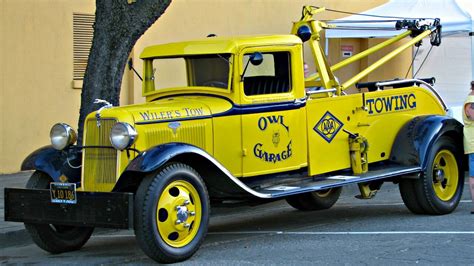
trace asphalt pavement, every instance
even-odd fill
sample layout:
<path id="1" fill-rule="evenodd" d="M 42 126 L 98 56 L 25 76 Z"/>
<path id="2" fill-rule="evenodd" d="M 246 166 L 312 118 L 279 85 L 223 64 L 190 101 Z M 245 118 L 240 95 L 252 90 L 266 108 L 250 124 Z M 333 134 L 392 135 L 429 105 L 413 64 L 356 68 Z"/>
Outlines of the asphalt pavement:
<path id="1" fill-rule="evenodd" d="M 446 216 L 412 215 L 402 204 L 397 185 L 386 183 L 373 200 L 358 200 L 353 197 L 357 194 L 357 186 L 353 185 L 344 187 L 341 197 L 336 206 L 327 211 L 315 212 L 297 212 L 283 201 L 252 207 L 222 208 L 214 208 L 211 218 L 209 233 L 197 254 L 183 264 L 198 265 L 247 264 L 285 264 L 289 265 L 338 264 L 411 264 L 418 263 L 427 265 L 438 264 L 474 265 L 474 215 L 468 214 L 471 207 L 470 197 L 466 183 L 461 203 L 454 213 Z M 43 265 L 58 264 L 147 264 L 154 263 L 139 249 L 135 240 L 133 230 L 96 230 L 88 244 L 79 251 L 54 255 L 49 254 L 33 245 L 22 223 L 4 222 L 4 187 L 24 187 L 32 172 L 23 172 L 18 174 L 0 175 L 0 254 L 0 263 L 30 263 Z"/>

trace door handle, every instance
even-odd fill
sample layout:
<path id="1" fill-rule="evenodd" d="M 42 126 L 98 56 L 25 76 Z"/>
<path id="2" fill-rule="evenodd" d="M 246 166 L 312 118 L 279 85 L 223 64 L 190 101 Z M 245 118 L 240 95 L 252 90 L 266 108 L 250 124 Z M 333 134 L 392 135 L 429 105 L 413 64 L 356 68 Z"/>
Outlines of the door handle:
<path id="1" fill-rule="evenodd" d="M 307 98 L 306 97 L 302 97 L 304 98 L 296 99 L 295 98 L 294 103 L 297 104 L 302 104 L 306 103 Z"/>

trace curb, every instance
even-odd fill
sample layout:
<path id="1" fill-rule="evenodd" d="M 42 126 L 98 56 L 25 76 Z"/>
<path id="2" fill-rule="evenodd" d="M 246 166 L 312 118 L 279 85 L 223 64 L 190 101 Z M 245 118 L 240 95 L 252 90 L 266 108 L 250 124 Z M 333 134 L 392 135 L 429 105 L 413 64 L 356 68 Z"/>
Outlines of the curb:
<path id="1" fill-rule="evenodd" d="M 26 229 L 21 229 L 19 230 L 6 232 L 4 233 L 0 233 L 0 248 L 4 248 L 22 245 L 25 245 L 33 243 Z"/>

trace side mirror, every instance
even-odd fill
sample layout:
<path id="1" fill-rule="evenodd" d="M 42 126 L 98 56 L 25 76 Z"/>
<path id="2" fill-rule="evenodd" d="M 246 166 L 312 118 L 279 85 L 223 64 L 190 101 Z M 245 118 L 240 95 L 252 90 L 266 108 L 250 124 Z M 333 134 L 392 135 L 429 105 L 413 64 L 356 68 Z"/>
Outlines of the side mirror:
<path id="1" fill-rule="evenodd" d="M 251 64 L 256 66 L 260 65 L 263 61 L 263 56 L 261 52 L 253 52 L 249 57 L 249 59 L 246 64 L 243 72 L 241 75 L 241 82 L 245 81 L 244 80 L 244 76 L 246 71 L 249 64 L 249 63 L 253 63 Z"/>
<path id="2" fill-rule="evenodd" d="M 263 57 L 262 53 L 258 52 L 254 52 L 254 53 L 250 55 L 250 62 L 253 63 L 251 64 L 256 66 L 259 65 L 263 62 Z"/>

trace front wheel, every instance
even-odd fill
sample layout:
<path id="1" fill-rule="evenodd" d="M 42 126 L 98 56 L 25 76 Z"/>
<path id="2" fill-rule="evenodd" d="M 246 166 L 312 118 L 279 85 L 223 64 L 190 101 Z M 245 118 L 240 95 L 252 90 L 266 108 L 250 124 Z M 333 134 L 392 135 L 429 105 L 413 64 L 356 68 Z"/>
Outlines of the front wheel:
<path id="1" fill-rule="evenodd" d="M 402 198 L 406 206 L 413 212 L 419 214 L 433 214 L 438 215 L 450 213 L 455 210 L 461 199 L 464 182 L 464 174 L 462 170 L 462 150 L 457 146 L 455 141 L 449 137 L 444 136 L 439 138 L 430 150 L 427 157 L 428 161 L 426 170 L 420 178 L 415 180 L 406 179 L 402 179 L 400 183 L 400 190 Z"/>
<path id="2" fill-rule="evenodd" d="M 142 249 L 150 258 L 162 263 L 170 263 L 182 261 L 192 256 L 199 248 L 207 232 L 210 209 L 209 198 L 205 184 L 197 172 L 187 165 L 179 163 L 171 163 L 156 173 L 145 177 L 137 190 L 135 204 L 135 233 L 139 244 Z"/>
<path id="3" fill-rule="evenodd" d="M 86 227 L 68 226 L 49 224 L 39 224 L 25 223 L 25 227 L 32 238 L 33 242 L 46 251 L 53 253 L 59 253 L 77 250 L 81 248 L 89 239 L 94 229 L 93 227 Z M 26 185 L 27 188 L 38 189 L 45 189 L 49 188 L 49 184 L 52 180 L 50 176 L 42 172 L 36 171 L 30 178 Z"/>
<path id="4" fill-rule="evenodd" d="M 305 211 L 309 211 L 320 210 L 328 209 L 334 205 L 340 196 L 343 187 L 338 187 L 334 188 L 318 191 L 306 193 L 294 195 L 287 198 L 286 199 L 289 205 L 299 210 Z"/>

